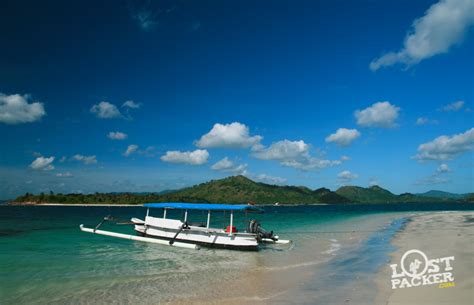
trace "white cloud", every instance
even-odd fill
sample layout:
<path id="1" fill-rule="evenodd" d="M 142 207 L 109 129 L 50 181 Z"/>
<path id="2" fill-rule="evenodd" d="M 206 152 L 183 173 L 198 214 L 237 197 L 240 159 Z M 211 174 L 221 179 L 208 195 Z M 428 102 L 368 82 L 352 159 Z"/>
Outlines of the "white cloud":
<path id="1" fill-rule="evenodd" d="M 127 100 L 129 101 L 124 102 L 122 106 L 123 107 L 131 108 L 133 109 L 137 109 L 141 107 L 141 103 L 137 103 L 132 100 Z"/>
<path id="2" fill-rule="evenodd" d="M 56 175 L 56 177 L 69 178 L 74 176 L 69 172 L 65 172 L 63 173 L 56 173 L 55 177 Z"/>
<path id="3" fill-rule="evenodd" d="M 157 17 L 155 13 L 150 9 L 146 8 L 141 8 L 136 11 L 132 13 L 132 19 L 136 21 L 138 25 L 143 31 L 147 32 L 152 30 L 158 23 Z"/>
<path id="4" fill-rule="evenodd" d="M 211 168 L 215 170 L 226 170 L 230 169 L 234 167 L 234 163 L 231 161 L 226 157 L 225 157 L 213 165 Z"/>
<path id="5" fill-rule="evenodd" d="M 277 160 L 281 161 L 293 159 L 300 157 L 304 155 L 308 154 L 309 149 L 309 145 L 302 140 L 296 141 L 290 141 L 285 139 L 271 144 L 270 147 L 266 148 L 263 147 L 253 152 L 253 156 L 259 159 L 266 160 Z"/>
<path id="6" fill-rule="evenodd" d="M 201 148 L 244 148 L 256 145 L 261 141 L 262 137 L 258 135 L 254 136 L 249 136 L 249 128 L 245 125 L 238 122 L 234 122 L 230 124 L 222 124 L 216 123 L 210 131 L 206 134 L 202 136 L 199 140 L 195 142 L 195 145 Z"/>
<path id="7" fill-rule="evenodd" d="M 348 156 L 342 155 L 344 156 L 341 156 L 340 160 L 343 161 L 348 161 L 352 159 Z"/>
<path id="8" fill-rule="evenodd" d="M 62 158 L 58 161 L 61 163 L 63 163 L 67 160 L 66 156 L 65 156 L 61 157 Z"/>
<path id="9" fill-rule="evenodd" d="M 305 171 L 307 171 L 315 169 L 321 169 L 329 167 L 336 166 L 341 164 L 343 163 L 339 160 L 332 160 L 320 159 L 313 157 L 307 157 L 300 160 L 294 160 L 282 161 L 281 164 L 282 165 Z"/>
<path id="10" fill-rule="evenodd" d="M 37 102 L 27 103 L 31 96 L 27 95 L 23 95 L 23 96 L 19 94 L 7 95 L 0 93 L 0 123 L 10 124 L 14 124 L 27 123 L 34 122 L 40 120 L 46 113 L 44 107 L 42 103 Z"/>
<path id="11" fill-rule="evenodd" d="M 414 21 L 410 30 L 405 39 L 403 48 L 397 52 L 390 52 L 374 60 L 370 64 L 370 70 L 375 71 L 382 67 L 391 66 L 397 64 L 403 64 L 410 66 L 418 63 L 423 60 L 439 54 L 447 53 L 451 47 L 461 43 L 468 29 L 474 22 L 474 1 L 470 0 L 441 0 L 429 8 L 424 16 Z"/>
<path id="12" fill-rule="evenodd" d="M 53 156 L 47 158 L 40 156 L 41 157 L 37 157 L 30 165 L 30 168 L 34 170 L 43 170 L 47 171 L 52 170 L 55 168 L 53 164 L 51 163 L 54 161 L 55 157 Z"/>
<path id="13" fill-rule="evenodd" d="M 103 101 L 98 104 L 93 105 L 90 110 L 90 112 L 94 114 L 99 118 L 103 118 L 107 119 L 112 118 L 120 118 L 123 116 L 115 105 L 105 101 Z"/>
<path id="14" fill-rule="evenodd" d="M 446 173 L 451 172 L 451 170 L 448 165 L 449 164 L 443 163 L 439 165 L 436 171 L 436 172 L 441 174 L 442 173 Z"/>
<path id="15" fill-rule="evenodd" d="M 473 150 L 474 146 L 474 128 L 472 128 L 463 133 L 450 136 L 445 135 L 438 137 L 432 141 L 419 145 L 418 150 L 418 154 L 413 157 L 414 159 L 422 161 L 435 160 L 450 160 L 463 153 Z"/>
<path id="16" fill-rule="evenodd" d="M 79 155 L 81 154 L 77 154 L 72 157 L 73 160 L 79 161 L 86 165 L 88 165 L 97 163 L 97 160 L 95 155 L 89 156 Z"/>
<path id="17" fill-rule="evenodd" d="M 116 140 L 123 140 L 127 138 L 129 136 L 126 134 L 121 132 L 115 131 L 117 132 L 109 132 L 107 136 L 109 139 Z"/>
<path id="18" fill-rule="evenodd" d="M 361 135 L 359 131 L 355 129 L 353 129 L 339 128 L 336 132 L 336 133 L 331 134 L 324 140 L 327 142 L 333 142 L 340 146 L 347 146 L 349 145 L 356 139 Z"/>
<path id="19" fill-rule="evenodd" d="M 431 176 L 419 179 L 413 184 L 418 185 L 434 185 L 450 183 L 451 181 L 450 179 L 438 176 L 439 175 L 431 175 Z"/>
<path id="20" fill-rule="evenodd" d="M 373 127 L 389 128 L 397 126 L 395 121 L 398 117 L 400 108 L 396 106 L 391 104 L 387 101 L 375 103 L 371 106 L 363 110 L 355 110 L 354 114 L 357 120 L 357 124 L 364 127 Z"/>
<path id="21" fill-rule="evenodd" d="M 338 180 L 342 183 L 348 183 L 357 178 L 358 176 L 358 175 L 347 170 L 340 172 L 337 176 Z"/>
<path id="22" fill-rule="evenodd" d="M 286 140 L 279 141 L 272 144 L 267 148 L 261 145 L 253 150 L 252 156 L 258 159 L 265 160 L 273 160 L 278 161 L 281 165 L 298 169 L 303 170 L 320 169 L 341 164 L 341 160 L 326 160 L 312 157 L 309 152 L 309 145 L 302 141 L 291 141 L 284 139 Z"/>
<path id="23" fill-rule="evenodd" d="M 442 107 L 438 109 L 439 111 L 450 112 L 452 111 L 453 112 L 459 111 L 464 105 L 466 103 L 463 101 L 458 101 L 451 103 Z"/>
<path id="24" fill-rule="evenodd" d="M 420 126 L 425 125 L 431 124 L 435 125 L 439 123 L 438 122 L 437 120 L 432 120 L 428 118 L 424 117 L 418 117 L 416 121 L 416 125 Z"/>
<path id="25" fill-rule="evenodd" d="M 416 185 L 429 185 L 444 184 L 449 183 L 452 181 L 444 176 L 451 172 L 452 172 L 447 163 L 443 163 L 439 165 L 434 173 L 427 177 L 418 179 L 413 183 Z"/>
<path id="26" fill-rule="evenodd" d="M 424 125 L 428 124 L 429 120 L 428 118 L 423 117 L 419 117 L 416 122 L 416 125 Z"/>
<path id="27" fill-rule="evenodd" d="M 165 155 L 161 156 L 160 159 L 165 162 L 174 163 L 179 163 L 195 165 L 200 165 L 206 163 L 209 157 L 209 151 L 205 150 L 198 149 L 194 151 L 187 151 L 183 152 L 179 151 L 167 151 Z"/>
<path id="28" fill-rule="evenodd" d="M 126 150 L 123 154 L 126 158 L 127 157 L 134 153 L 138 150 L 138 145 L 132 144 L 128 146 Z"/>
<path id="29" fill-rule="evenodd" d="M 369 186 L 374 186 L 379 185 L 379 181 L 375 178 L 370 178 L 369 181 Z"/>
<path id="30" fill-rule="evenodd" d="M 232 161 L 227 158 L 229 157 L 225 157 L 219 161 L 214 164 L 211 168 L 214 170 L 229 172 L 232 172 L 238 174 L 245 174 L 246 172 L 247 164 L 243 164 L 237 165 Z"/>
<path id="31" fill-rule="evenodd" d="M 143 150 L 139 150 L 138 153 L 141 155 L 148 157 L 155 157 L 156 155 L 156 150 L 154 146 L 148 146 L 147 148 Z"/>
<path id="32" fill-rule="evenodd" d="M 283 184 L 287 182 L 287 179 L 285 178 L 263 174 L 259 174 L 259 175 L 249 177 L 252 179 L 261 182 L 269 184 Z"/>

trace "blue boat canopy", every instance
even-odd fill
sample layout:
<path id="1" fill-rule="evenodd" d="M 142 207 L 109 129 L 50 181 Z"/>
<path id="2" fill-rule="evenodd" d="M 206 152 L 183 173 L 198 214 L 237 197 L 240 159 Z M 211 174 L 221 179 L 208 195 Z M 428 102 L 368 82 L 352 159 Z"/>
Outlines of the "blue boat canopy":
<path id="1" fill-rule="evenodd" d="M 254 206 L 250 205 L 242 205 L 224 204 L 190 203 L 147 203 L 142 206 L 149 208 L 177 209 L 192 210 L 202 210 L 225 211 L 246 211 L 263 212 L 263 210 Z"/>

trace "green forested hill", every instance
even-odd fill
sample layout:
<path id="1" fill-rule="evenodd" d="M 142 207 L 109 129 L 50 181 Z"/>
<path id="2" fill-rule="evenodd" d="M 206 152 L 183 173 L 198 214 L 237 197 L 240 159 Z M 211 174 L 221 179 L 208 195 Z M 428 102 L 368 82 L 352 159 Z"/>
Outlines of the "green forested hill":
<path id="1" fill-rule="evenodd" d="M 344 186 L 335 191 L 336 193 L 350 200 L 355 203 L 393 203 L 436 202 L 440 202 L 453 201 L 453 198 L 432 197 L 424 196 L 420 196 L 409 193 L 405 193 L 398 195 L 393 194 L 389 191 L 378 186 L 373 186 L 366 188 L 355 186 Z"/>
<path id="2" fill-rule="evenodd" d="M 235 176 L 217 180 L 212 180 L 208 182 L 174 192 L 163 195 L 162 198 L 168 198 L 170 202 L 180 197 L 193 198 L 200 198 L 203 202 L 222 203 L 241 203 L 254 202 L 258 204 L 272 204 L 278 202 L 282 204 L 299 204 L 322 203 L 347 203 L 349 200 L 327 189 L 320 189 L 313 191 L 307 187 L 270 185 L 253 181 L 243 176 Z"/>
<path id="3" fill-rule="evenodd" d="M 366 188 L 355 186 L 344 186 L 335 191 L 340 195 L 349 199 L 354 202 L 362 202 L 366 203 L 379 202 L 377 203 L 393 202 L 397 196 L 386 190 L 378 186 L 373 186 Z"/>

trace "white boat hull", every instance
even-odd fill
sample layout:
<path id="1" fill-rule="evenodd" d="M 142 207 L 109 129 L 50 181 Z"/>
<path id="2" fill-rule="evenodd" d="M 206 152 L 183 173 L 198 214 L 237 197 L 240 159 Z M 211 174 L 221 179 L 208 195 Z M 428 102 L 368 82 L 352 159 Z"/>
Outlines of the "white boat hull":
<path id="1" fill-rule="evenodd" d="M 135 218 L 131 220 L 135 223 L 135 231 L 142 236 L 161 239 L 169 241 L 174 240 L 177 242 L 197 244 L 202 246 L 233 249 L 246 250 L 258 250 L 258 243 L 256 234 L 246 233 L 228 233 L 221 229 L 217 229 L 202 227 L 190 226 L 184 229 L 176 236 L 177 233 L 183 224 L 180 220 L 158 218 L 147 216 L 144 221 Z"/>

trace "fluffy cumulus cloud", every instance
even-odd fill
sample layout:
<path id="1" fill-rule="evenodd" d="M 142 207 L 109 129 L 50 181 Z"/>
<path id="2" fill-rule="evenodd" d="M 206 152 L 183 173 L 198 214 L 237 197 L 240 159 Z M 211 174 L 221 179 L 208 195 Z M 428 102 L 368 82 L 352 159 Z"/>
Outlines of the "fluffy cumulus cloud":
<path id="1" fill-rule="evenodd" d="M 336 133 L 331 134 L 324 140 L 327 142 L 333 142 L 340 146 L 346 146 L 350 145 L 353 141 L 359 137 L 360 137 L 360 133 L 358 130 L 354 129 L 339 128 L 336 132 Z"/>
<path id="2" fill-rule="evenodd" d="M 258 159 L 265 160 L 273 160 L 278 161 L 281 165 L 306 171 L 314 169 L 320 169 L 341 164 L 342 160 L 326 160 L 317 158 L 310 155 L 309 150 L 310 146 L 303 141 L 291 141 L 284 139 L 286 140 L 279 141 L 272 144 L 268 147 L 260 146 L 252 151 L 252 156 Z"/>
<path id="3" fill-rule="evenodd" d="M 253 152 L 253 156 L 259 159 L 266 160 L 278 160 L 282 161 L 286 160 L 295 159 L 301 156 L 308 154 L 309 149 L 309 145 L 302 140 L 296 141 L 290 141 L 285 139 L 274 143 L 268 148 L 261 147 Z"/>
<path id="4" fill-rule="evenodd" d="M 215 170 L 226 170 L 230 169 L 234 167 L 234 163 L 226 157 L 225 157 L 213 165 L 211 168 Z"/>
<path id="5" fill-rule="evenodd" d="M 17 124 L 34 122 L 40 120 L 46 113 L 44 107 L 42 103 L 37 102 L 27 103 L 31 96 L 27 95 L 14 94 L 12 95 L 6 95 L 0 92 L 0 123 L 11 124 Z"/>
<path id="6" fill-rule="evenodd" d="M 443 163 L 439 165 L 436 171 L 438 173 L 447 173 L 451 172 L 451 170 L 448 165 L 449 164 Z"/>
<path id="7" fill-rule="evenodd" d="M 421 144 L 418 148 L 418 152 L 413 158 L 420 161 L 425 161 L 434 160 L 441 161 L 454 159 L 457 156 L 469 151 L 472 151 L 474 147 L 474 127 L 462 133 L 450 136 L 443 135 L 434 139 L 433 141 Z"/>
<path id="8" fill-rule="evenodd" d="M 245 174 L 246 172 L 247 164 L 242 164 L 238 165 L 236 164 L 232 161 L 227 158 L 229 157 L 225 157 L 219 161 L 214 164 L 211 168 L 214 170 L 229 172 L 232 172 L 238 174 Z"/>
<path id="9" fill-rule="evenodd" d="M 55 168 L 53 164 L 52 164 L 55 158 L 54 156 L 49 157 L 45 157 L 39 156 L 41 157 L 38 157 L 31 163 L 29 167 L 34 170 L 46 170 L 44 171 L 52 170 Z"/>
<path id="10" fill-rule="evenodd" d="M 347 170 L 341 171 L 343 172 L 338 173 L 337 177 L 339 181 L 339 182 L 344 183 L 348 183 L 357 178 L 358 178 L 358 175 Z"/>
<path id="11" fill-rule="evenodd" d="M 139 103 L 137 103 L 132 100 L 129 100 L 125 102 L 122 105 L 122 107 L 132 108 L 133 109 L 137 109 L 141 107 L 141 104 Z"/>
<path id="12" fill-rule="evenodd" d="M 200 165 L 206 163 L 209 157 L 209 151 L 205 150 L 198 149 L 194 151 L 187 151 L 183 152 L 179 151 L 167 151 L 165 155 L 161 156 L 160 159 L 165 162 L 174 163 L 188 164 L 193 165 Z"/>
<path id="13" fill-rule="evenodd" d="M 195 145 L 201 148 L 246 148 L 257 144 L 261 141 L 262 137 L 258 135 L 254 136 L 250 136 L 249 132 L 249 128 L 245 125 L 238 122 L 234 122 L 229 124 L 222 124 L 216 123 L 210 131 L 204 135 L 197 141 L 196 140 Z"/>
<path id="14" fill-rule="evenodd" d="M 94 114 L 99 118 L 107 119 L 114 118 L 120 118 L 123 116 L 122 115 L 116 106 L 106 101 L 103 101 L 97 104 L 96 104 L 91 107 L 90 112 Z"/>
<path id="15" fill-rule="evenodd" d="M 86 165 L 89 165 L 94 164 L 98 162 L 95 155 L 90 156 L 86 156 L 78 154 L 77 154 L 72 157 L 73 160 L 81 162 Z"/>
<path id="16" fill-rule="evenodd" d="M 447 53 L 451 47 L 461 43 L 469 27 L 474 24 L 474 1 L 470 0 L 442 0 L 437 3 L 432 5 L 427 11 L 424 16 L 414 21 L 411 29 L 405 38 L 403 47 L 400 51 L 388 53 L 374 60 L 370 64 L 370 70 L 375 71 L 383 67 L 391 66 L 397 64 L 402 64 L 409 66 L 416 64 L 423 60 L 439 54 Z"/>
<path id="17" fill-rule="evenodd" d="M 378 102 L 367 108 L 362 110 L 356 110 L 354 113 L 358 125 L 365 127 L 371 127 L 390 128 L 396 126 L 396 121 L 399 115 L 400 108 L 396 106 L 391 104 L 387 101 L 382 102 Z"/>
<path id="18" fill-rule="evenodd" d="M 438 109 L 439 111 L 450 112 L 454 112 L 458 111 L 462 109 L 465 103 L 464 101 L 457 101 L 452 103 L 451 103 L 444 106 Z"/>
<path id="19" fill-rule="evenodd" d="M 126 158 L 127 157 L 131 155 L 137 151 L 138 149 L 138 145 L 132 144 L 128 146 L 126 150 L 123 154 Z"/>
<path id="20" fill-rule="evenodd" d="M 277 184 L 275 185 L 285 184 L 287 181 L 287 179 L 281 177 L 268 175 L 266 174 L 259 174 L 257 175 L 252 175 L 250 178 L 257 181 L 269 184 Z"/>
<path id="21" fill-rule="evenodd" d="M 109 139 L 116 140 L 123 140 L 127 138 L 129 136 L 126 134 L 121 132 L 115 131 L 117 132 L 109 132 L 107 136 Z"/>

